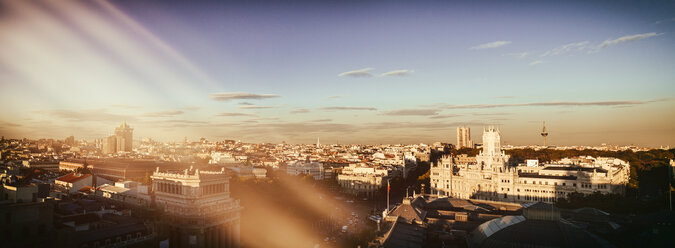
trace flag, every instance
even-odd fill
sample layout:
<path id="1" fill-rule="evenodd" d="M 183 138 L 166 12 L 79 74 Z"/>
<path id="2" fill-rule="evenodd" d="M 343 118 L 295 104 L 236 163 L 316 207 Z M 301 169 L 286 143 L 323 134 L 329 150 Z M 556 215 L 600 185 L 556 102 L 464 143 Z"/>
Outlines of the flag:
<path id="1" fill-rule="evenodd" d="M 390 190 L 390 183 L 388 180 L 388 187 L 387 191 L 389 194 Z"/>

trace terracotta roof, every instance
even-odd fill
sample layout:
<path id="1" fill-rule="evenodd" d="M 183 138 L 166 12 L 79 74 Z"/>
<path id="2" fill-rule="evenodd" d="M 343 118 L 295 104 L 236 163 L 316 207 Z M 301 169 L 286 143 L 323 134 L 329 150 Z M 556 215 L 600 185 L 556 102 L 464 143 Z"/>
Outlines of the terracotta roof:
<path id="1" fill-rule="evenodd" d="M 74 183 L 78 181 L 86 178 L 92 176 L 89 174 L 80 174 L 78 175 L 74 172 L 58 178 L 56 180 L 65 182 L 70 183 Z"/>
<path id="2" fill-rule="evenodd" d="M 94 190 L 94 188 L 89 186 L 86 186 L 82 188 L 78 191 L 81 192 L 86 193 L 90 192 L 93 192 Z"/>

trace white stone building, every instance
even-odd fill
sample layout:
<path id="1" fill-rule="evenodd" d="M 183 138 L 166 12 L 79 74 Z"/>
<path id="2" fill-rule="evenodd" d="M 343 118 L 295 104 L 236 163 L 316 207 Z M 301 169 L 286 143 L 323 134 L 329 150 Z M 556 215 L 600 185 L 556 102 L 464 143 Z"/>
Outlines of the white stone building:
<path id="1" fill-rule="evenodd" d="M 316 180 L 324 180 L 324 168 L 323 164 L 319 162 L 299 161 L 295 161 L 287 164 L 286 173 L 289 175 L 300 175 L 302 174 L 307 175 L 311 175 Z"/>
<path id="2" fill-rule="evenodd" d="M 240 247 L 240 215 L 241 207 L 238 200 L 230 198 L 229 177 L 224 168 L 219 171 L 203 171 L 190 169 L 185 171 L 167 172 L 159 172 L 159 166 L 152 176 L 155 201 L 158 207 L 163 208 L 164 212 L 170 217 L 169 238 L 169 246 L 174 247 Z"/>
<path id="3" fill-rule="evenodd" d="M 346 192 L 355 195 L 359 195 L 372 196 L 376 191 L 385 186 L 389 178 L 389 171 L 385 168 L 361 165 L 351 164 L 347 167 L 344 167 L 341 172 L 337 177 L 337 181 Z"/>
<path id="4" fill-rule="evenodd" d="M 439 162 L 433 164 L 431 170 L 430 181 L 433 194 L 442 195 L 466 199 L 473 198 L 489 200 L 513 202 L 526 202 L 539 201 L 552 203 L 558 199 L 567 197 L 572 192 L 591 194 L 595 192 L 623 194 L 630 175 L 630 169 L 627 162 L 614 158 L 594 158 L 590 157 L 566 159 L 549 164 L 542 164 L 532 161 L 516 166 L 509 165 L 510 156 L 505 154 L 501 149 L 500 142 L 500 132 L 491 126 L 483 131 L 483 150 L 475 157 L 469 157 L 465 155 L 442 157 Z"/>

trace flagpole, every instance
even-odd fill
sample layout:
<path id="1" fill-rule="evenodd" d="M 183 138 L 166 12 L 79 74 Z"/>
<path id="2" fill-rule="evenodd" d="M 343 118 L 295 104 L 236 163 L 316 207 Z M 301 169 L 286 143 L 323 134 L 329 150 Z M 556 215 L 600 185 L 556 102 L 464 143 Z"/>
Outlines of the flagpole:
<path id="1" fill-rule="evenodd" d="M 389 201 L 390 195 L 389 197 L 390 193 L 390 182 L 388 178 L 387 183 L 388 183 L 387 192 L 387 214 L 389 210 Z"/>

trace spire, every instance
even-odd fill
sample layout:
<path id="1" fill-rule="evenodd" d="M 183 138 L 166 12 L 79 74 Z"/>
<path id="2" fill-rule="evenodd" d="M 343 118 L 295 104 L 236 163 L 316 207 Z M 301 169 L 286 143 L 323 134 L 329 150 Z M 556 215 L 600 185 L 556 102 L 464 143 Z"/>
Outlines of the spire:
<path id="1" fill-rule="evenodd" d="M 543 144 L 545 148 L 547 146 L 546 142 L 546 138 L 548 134 L 547 130 L 546 132 L 545 120 L 543 123 L 542 133 L 541 131 L 541 136 L 543 137 L 543 141 L 544 142 Z"/>

